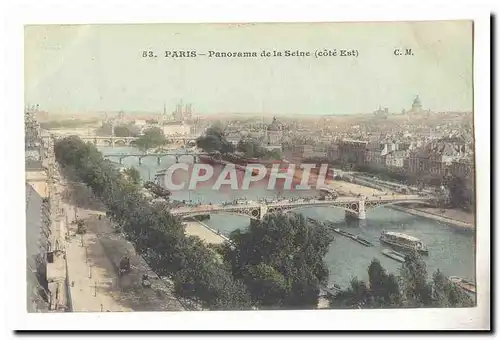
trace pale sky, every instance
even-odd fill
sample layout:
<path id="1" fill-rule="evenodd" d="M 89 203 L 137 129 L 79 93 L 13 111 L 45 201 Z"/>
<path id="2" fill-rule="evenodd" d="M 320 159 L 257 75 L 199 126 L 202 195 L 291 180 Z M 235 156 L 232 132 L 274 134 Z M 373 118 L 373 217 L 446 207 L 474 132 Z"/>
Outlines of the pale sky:
<path id="1" fill-rule="evenodd" d="M 436 111 L 461 110 L 472 111 L 472 52 L 472 21 L 449 21 L 443 22 L 394 23 L 243 24 L 179 24 L 40 26 L 26 26 L 25 31 L 25 99 L 27 104 L 39 104 L 42 110 L 57 113 L 79 113 L 95 111 L 148 111 L 161 112 L 165 102 L 168 112 L 172 112 L 178 100 L 193 104 L 194 113 L 207 114 L 223 112 L 293 114 L 338 114 L 372 112 L 381 105 L 393 112 L 409 109 L 415 95 L 419 94 L 424 108 Z M 164 58 L 165 50 L 189 50 L 208 54 L 209 50 L 224 52 L 250 52 L 296 50 L 311 51 L 312 57 L 238 58 L 210 58 L 206 56 L 175 59 Z M 358 57 L 314 57 L 315 50 L 352 49 L 358 50 Z M 411 48 L 414 56 L 394 56 L 395 48 Z M 142 50 L 153 50 L 158 58 L 142 58 Z"/>

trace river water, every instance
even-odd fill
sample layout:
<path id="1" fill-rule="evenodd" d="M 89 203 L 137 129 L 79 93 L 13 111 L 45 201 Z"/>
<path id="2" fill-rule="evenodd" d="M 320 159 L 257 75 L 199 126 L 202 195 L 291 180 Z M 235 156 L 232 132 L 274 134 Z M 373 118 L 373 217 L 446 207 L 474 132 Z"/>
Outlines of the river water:
<path id="1" fill-rule="evenodd" d="M 319 220 L 327 220 L 355 234 L 359 234 L 372 242 L 375 247 L 366 247 L 336 234 L 325 259 L 330 271 L 330 282 L 344 286 L 348 284 L 352 277 L 368 280 L 367 268 L 372 258 L 378 258 L 382 264 L 389 272 L 396 273 L 401 266 L 401 264 L 382 255 L 381 250 L 386 248 L 379 243 L 378 238 L 383 230 L 398 231 L 417 237 L 425 243 L 429 250 L 429 255 L 424 257 L 430 275 L 438 268 L 446 275 L 475 279 L 475 236 L 474 232 L 433 220 L 415 216 L 386 207 L 381 207 L 366 211 L 366 221 L 346 221 L 344 210 L 337 208 L 311 207 L 294 211 Z M 278 194 L 263 187 L 252 187 L 245 192 L 227 189 L 213 190 L 211 185 L 205 185 L 192 190 L 173 191 L 171 199 L 198 201 L 204 203 L 215 203 L 243 197 L 250 200 L 264 197 L 273 198 Z M 140 166 L 137 157 L 123 158 L 123 166 L 137 168 L 144 180 L 153 179 L 157 170 L 164 169 L 175 162 L 175 157 L 163 157 L 159 165 L 156 157 L 145 157 Z M 234 229 L 247 229 L 250 219 L 242 216 L 222 215 L 213 215 L 204 223 L 228 236 Z M 125 147 L 100 147 L 102 154 L 138 153 L 136 149 Z M 312 196 L 318 194 L 314 191 L 280 191 L 279 196 Z M 180 156 L 179 162 L 193 163 L 193 156 Z M 110 160 L 118 163 L 118 159 L 111 157 Z"/>

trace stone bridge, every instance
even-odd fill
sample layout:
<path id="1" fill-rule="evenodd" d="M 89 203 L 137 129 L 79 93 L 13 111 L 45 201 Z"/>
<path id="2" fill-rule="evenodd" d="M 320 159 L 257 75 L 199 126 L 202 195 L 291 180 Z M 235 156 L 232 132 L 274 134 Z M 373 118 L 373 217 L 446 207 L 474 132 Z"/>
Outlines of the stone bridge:
<path id="1" fill-rule="evenodd" d="M 112 158 L 116 158 L 119 160 L 119 164 L 122 164 L 123 159 L 130 157 L 137 157 L 140 165 L 142 164 L 142 160 L 147 157 L 157 157 L 157 164 L 160 165 L 161 163 L 161 159 L 168 156 L 175 157 L 176 163 L 180 163 L 179 162 L 180 157 L 186 156 L 190 156 L 193 158 L 193 162 L 195 163 L 199 162 L 199 155 L 203 155 L 201 154 L 189 153 L 156 153 L 146 154 L 142 153 L 132 154 L 107 154 L 102 156 L 106 159 Z"/>
<path id="2" fill-rule="evenodd" d="M 113 147 L 118 146 L 134 146 L 139 137 L 127 137 L 105 136 L 86 136 L 78 135 L 79 138 L 86 142 L 90 142 L 97 146 L 109 146 Z M 192 144 L 196 142 L 197 137 L 193 136 L 166 136 L 167 143 L 171 144 L 177 142 L 183 142 L 184 145 Z M 63 135 L 53 135 L 57 139 L 68 137 L 73 134 L 65 134 Z"/>
<path id="3" fill-rule="evenodd" d="M 366 218 L 366 211 L 372 209 L 382 206 L 403 203 L 416 203 L 434 205 L 435 198 L 423 197 L 416 195 L 398 195 L 392 196 L 373 198 L 343 197 L 339 197 L 334 200 L 314 200 L 299 202 L 289 202 L 285 201 L 274 203 L 258 203 L 231 205 L 206 205 L 195 207 L 184 207 L 172 209 L 171 213 L 182 218 L 213 214 L 227 214 L 244 216 L 254 220 L 261 220 L 267 213 L 286 213 L 298 209 L 308 207 L 331 207 L 343 209 L 346 213 L 346 217 L 353 217 L 361 220 Z"/>

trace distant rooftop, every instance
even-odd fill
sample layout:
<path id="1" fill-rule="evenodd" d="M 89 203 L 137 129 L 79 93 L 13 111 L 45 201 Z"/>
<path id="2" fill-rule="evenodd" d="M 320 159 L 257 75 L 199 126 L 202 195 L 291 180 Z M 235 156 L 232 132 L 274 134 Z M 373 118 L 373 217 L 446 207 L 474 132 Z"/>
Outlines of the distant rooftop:
<path id="1" fill-rule="evenodd" d="M 362 144 L 362 143 L 366 144 L 369 142 L 367 141 L 360 140 L 350 139 L 343 139 L 342 142 L 353 143 L 358 143 Z"/>

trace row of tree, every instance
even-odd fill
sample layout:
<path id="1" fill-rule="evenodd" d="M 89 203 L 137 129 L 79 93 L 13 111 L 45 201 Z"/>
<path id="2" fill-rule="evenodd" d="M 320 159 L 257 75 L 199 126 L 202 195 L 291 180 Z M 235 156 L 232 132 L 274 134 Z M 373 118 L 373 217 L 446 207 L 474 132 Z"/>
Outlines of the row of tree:
<path id="1" fill-rule="evenodd" d="M 136 126 L 132 123 L 115 125 L 113 128 L 113 122 L 105 122 L 97 129 L 96 134 L 102 136 L 109 136 L 113 135 L 117 137 L 135 137 L 139 136 L 141 132 L 139 127 Z"/>
<path id="2" fill-rule="evenodd" d="M 278 160 L 281 159 L 281 154 L 277 151 L 273 151 L 269 150 L 262 146 L 260 142 L 252 138 L 246 138 L 240 140 L 236 146 L 236 150 L 243 153 L 245 157 L 249 158 L 268 159 L 274 159 Z"/>
<path id="3" fill-rule="evenodd" d="M 474 211 L 475 201 L 474 178 L 473 176 L 442 175 L 430 173 L 416 178 L 402 172 L 394 172 L 382 169 L 374 169 L 363 165 L 356 170 L 376 175 L 383 180 L 396 181 L 401 183 L 421 185 L 428 185 L 438 187 L 442 186 L 446 189 L 447 195 L 446 199 L 442 201 L 447 207 L 454 208 L 459 208 L 470 212 Z"/>
<path id="4" fill-rule="evenodd" d="M 406 254 L 405 261 L 400 269 L 399 276 L 388 274 L 377 259 L 373 260 L 368 268 L 368 283 L 356 278 L 352 279 L 349 287 L 330 299 L 330 307 L 335 308 L 409 308 L 430 307 L 434 308 L 457 307 L 471 307 L 475 305 L 471 297 L 452 282 L 438 270 L 433 273 L 431 282 L 427 280 L 427 269 L 424 261 L 417 252 Z"/>
<path id="5" fill-rule="evenodd" d="M 263 147 L 259 141 L 252 138 L 241 139 L 235 147 L 232 143 L 227 140 L 224 130 L 220 125 L 214 125 L 207 129 L 204 135 L 199 137 L 196 142 L 199 148 L 206 152 L 219 152 L 222 154 L 234 153 L 236 151 L 242 152 L 246 158 L 272 159 L 281 159 L 281 153 L 274 151 L 270 151 Z"/>
<path id="6" fill-rule="evenodd" d="M 97 119 L 89 119 L 85 120 L 77 119 L 70 119 L 68 120 L 58 120 L 43 122 L 40 123 L 41 128 L 45 129 L 49 129 L 72 128 L 77 128 L 84 127 L 90 125 L 96 124 L 98 121 Z"/>
<path id="7" fill-rule="evenodd" d="M 171 215 L 165 205 L 160 204 L 152 205 L 139 192 L 140 186 L 120 174 L 111 163 L 103 159 L 102 154 L 90 143 L 86 144 L 77 137 L 73 136 L 57 141 L 55 145 L 56 159 L 61 166 L 70 168 L 93 192 L 107 206 L 107 216 L 114 220 L 127 239 L 133 243 L 138 254 L 142 255 L 152 268 L 158 275 L 173 278 L 176 294 L 196 300 L 204 308 L 217 310 L 240 309 L 250 309 L 250 299 L 243 283 L 233 279 L 230 269 L 209 249 L 196 237 L 186 237 L 181 221 Z"/>
<path id="8" fill-rule="evenodd" d="M 149 149 L 162 146 L 167 144 L 167 140 L 162 129 L 158 127 L 150 127 L 145 129 L 141 133 L 141 129 L 131 123 L 118 125 L 113 128 L 111 123 L 105 123 L 98 129 L 97 134 L 100 135 L 111 136 L 114 132 L 114 136 L 119 137 L 139 137 L 135 143 L 136 147 L 143 151 L 149 150 Z"/>

